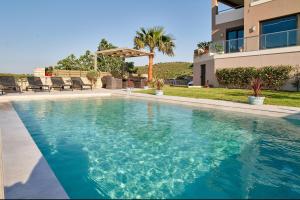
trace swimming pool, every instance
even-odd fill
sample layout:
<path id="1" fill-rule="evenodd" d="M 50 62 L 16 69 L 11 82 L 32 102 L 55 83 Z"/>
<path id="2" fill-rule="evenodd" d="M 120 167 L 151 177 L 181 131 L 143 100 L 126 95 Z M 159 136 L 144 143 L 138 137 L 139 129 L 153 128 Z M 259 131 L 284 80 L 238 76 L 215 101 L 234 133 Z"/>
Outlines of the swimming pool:
<path id="1" fill-rule="evenodd" d="M 66 100 L 49 100 L 14 102 L 14 107 L 62 185 L 71 198 L 300 198 L 300 122 L 274 118 L 266 118 L 253 115 L 181 106 L 163 103 L 114 97 L 109 98 Z"/>

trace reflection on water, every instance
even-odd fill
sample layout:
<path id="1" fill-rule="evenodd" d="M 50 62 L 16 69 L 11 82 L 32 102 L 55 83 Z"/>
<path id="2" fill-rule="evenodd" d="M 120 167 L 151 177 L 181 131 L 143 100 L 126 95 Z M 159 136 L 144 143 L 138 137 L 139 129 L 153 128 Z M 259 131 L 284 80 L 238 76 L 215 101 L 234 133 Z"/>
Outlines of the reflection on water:
<path id="1" fill-rule="evenodd" d="M 109 98 L 99 99 L 64 101 L 51 101 L 19 102 L 14 105 L 21 118 L 71 198 L 81 198 L 85 197 L 94 198 L 269 198 L 300 197 L 300 135 L 300 125 L 296 122 L 279 119 L 264 118 L 227 112 L 194 108 L 128 99 Z"/>

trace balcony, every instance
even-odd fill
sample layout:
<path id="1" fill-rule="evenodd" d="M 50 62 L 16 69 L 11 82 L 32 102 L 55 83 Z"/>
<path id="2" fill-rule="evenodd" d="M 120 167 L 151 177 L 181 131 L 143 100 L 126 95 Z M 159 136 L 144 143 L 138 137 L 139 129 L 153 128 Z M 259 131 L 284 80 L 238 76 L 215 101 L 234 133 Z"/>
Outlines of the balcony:
<path id="1" fill-rule="evenodd" d="M 210 45 L 209 49 L 209 53 L 216 54 L 225 54 L 241 52 L 248 52 L 262 50 L 280 48 L 287 47 L 300 46 L 300 29 L 295 29 L 293 30 L 285 31 L 272 33 L 268 34 L 264 34 L 259 36 L 253 37 L 233 39 L 234 40 L 229 40 L 214 42 Z"/>
<path id="2" fill-rule="evenodd" d="M 273 0 L 251 0 L 250 2 L 250 6 L 254 6 L 258 5 L 272 1 Z"/>
<path id="3" fill-rule="evenodd" d="M 230 22 L 242 19 L 244 18 L 244 7 L 240 7 L 242 8 L 236 8 L 238 9 L 231 8 L 227 10 L 220 11 L 216 16 L 216 25 Z"/>

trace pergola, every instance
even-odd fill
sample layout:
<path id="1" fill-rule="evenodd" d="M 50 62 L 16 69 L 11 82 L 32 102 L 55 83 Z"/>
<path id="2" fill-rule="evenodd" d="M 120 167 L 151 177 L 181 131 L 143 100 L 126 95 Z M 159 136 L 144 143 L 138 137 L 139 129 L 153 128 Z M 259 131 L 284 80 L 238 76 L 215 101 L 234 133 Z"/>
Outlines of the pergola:
<path id="1" fill-rule="evenodd" d="M 97 56 L 99 55 L 112 57 L 127 58 L 138 57 L 149 56 L 147 57 L 154 56 L 152 55 L 154 54 L 143 51 L 134 49 L 126 48 L 117 48 L 113 49 L 109 49 L 107 50 L 97 51 L 95 53 L 96 57 L 95 55 L 94 69 L 97 70 Z M 150 58 L 149 61 L 149 69 L 153 69 L 152 68 L 153 63 L 150 62 Z M 152 74 L 149 74 L 148 72 L 148 80 L 151 80 L 152 78 Z"/>

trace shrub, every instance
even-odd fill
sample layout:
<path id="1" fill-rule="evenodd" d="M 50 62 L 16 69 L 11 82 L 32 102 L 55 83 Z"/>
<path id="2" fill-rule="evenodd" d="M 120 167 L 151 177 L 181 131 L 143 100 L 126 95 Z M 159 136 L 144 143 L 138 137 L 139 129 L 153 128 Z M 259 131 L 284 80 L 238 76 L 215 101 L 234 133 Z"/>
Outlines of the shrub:
<path id="1" fill-rule="evenodd" d="M 90 82 L 94 85 L 97 81 L 98 76 L 98 72 L 94 70 L 92 70 L 86 73 L 88 74 L 86 76 Z"/>
<path id="2" fill-rule="evenodd" d="M 293 71 L 293 67 L 291 66 L 276 66 L 278 67 L 271 66 L 267 66 L 260 69 L 258 69 L 258 75 L 262 80 L 264 83 L 264 87 L 270 89 L 275 90 L 279 90 L 291 77 L 291 72 Z"/>
<path id="3" fill-rule="evenodd" d="M 251 67 L 228 68 L 217 70 L 216 75 L 220 85 L 230 88 L 246 88 L 250 86 L 252 80 L 256 78 L 260 78 L 264 84 L 264 88 L 267 89 L 278 90 L 290 79 L 290 75 L 294 67 L 288 66 L 268 66 L 258 69 Z"/>
<path id="4" fill-rule="evenodd" d="M 257 70 L 253 67 L 248 67 L 242 68 L 244 67 L 241 67 L 237 68 L 232 68 L 217 70 L 216 76 L 220 84 L 220 85 L 231 88 L 248 88 L 252 80 L 256 75 L 257 74 Z"/>
<path id="5" fill-rule="evenodd" d="M 294 79 L 293 85 L 297 90 L 299 93 L 300 89 L 300 73 L 297 73 L 295 76 L 295 81 Z"/>
<path id="6" fill-rule="evenodd" d="M 295 87 L 298 92 L 300 91 L 300 69 L 299 65 L 295 67 L 294 79 L 293 83 L 292 83 L 294 87 Z"/>

